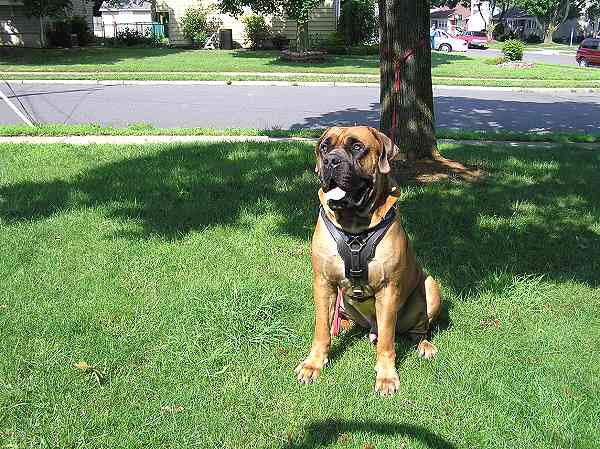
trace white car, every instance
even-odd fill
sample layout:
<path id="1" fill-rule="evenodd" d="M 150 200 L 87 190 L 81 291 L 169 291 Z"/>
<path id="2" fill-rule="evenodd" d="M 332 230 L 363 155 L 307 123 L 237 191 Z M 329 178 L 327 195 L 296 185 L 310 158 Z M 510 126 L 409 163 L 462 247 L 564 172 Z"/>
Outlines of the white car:
<path id="1" fill-rule="evenodd" d="M 449 34 L 445 31 L 440 29 L 436 29 L 433 36 L 434 44 L 434 50 L 445 52 L 450 52 L 455 51 L 466 52 L 468 48 L 468 44 L 465 40 L 459 39 Z"/>

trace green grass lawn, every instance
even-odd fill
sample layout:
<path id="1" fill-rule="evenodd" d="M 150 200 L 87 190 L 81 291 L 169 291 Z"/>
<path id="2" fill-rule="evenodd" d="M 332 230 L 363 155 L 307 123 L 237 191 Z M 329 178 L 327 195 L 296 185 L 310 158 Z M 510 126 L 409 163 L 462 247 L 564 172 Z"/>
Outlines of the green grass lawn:
<path id="1" fill-rule="evenodd" d="M 343 448 L 593 448 L 599 440 L 600 346 L 600 153 L 566 146 L 555 149 L 443 146 L 443 155 L 482 166 L 490 175 L 475 185 L 455 180 L 426 185 L 404 185 L 400 203 L 403 220 L 421 262 L 441 282 L 447 307 L 432 339 L 441 352 L 435 362 L 421 361 L 403 341 L 397 345 L 401 392 L 391 399 L 374 396 L 374 347 L 351 331 L 335 341 L 331 364 L 314 386 L 298 385 L 291 370 L 307 353 L 313 327 L 309 243 L 316 214 L 316 184 L 311 144 L 296 143 L 117 146 L 0 146 L 0 429 L 0 447 Z M 73 367 L 82 360 L 95 368 L 84 370 Z"/>
<path id="2" fill-rule="evenodd" d="M 2 50 L 0 61 L 0 71 L 100 72 L 80 75 L 74 74 L 52 74 L 50 78 L 139 79 L 270 79 L 267 77 L 218 75 L 224 72 L 287 72 L 310 73 L 312 78 L 290 76 L 292 80 L 321 80 L 328 73 L 375 75 L 379 73 L 379 56 L 332 56 L 328 63 L 309 65 L 279 61 L 277 51 L 218 51 L 148 48 L 129 49 L 115 48 L 91 48 L 78 50 Z M 445 84 L 449 83 L 471 85 L 520 85 L 532 87 L 548 86 L 559 87 L 595 86 L 600 80 L 600 71 L 583 69 L 573 66 L 538 64 L 533 68 L 517 70 L 485 64 L 482 58 L 473 58 L 458 54 L 449 54 L 434 52 L 432 58 L 432 75 L 440 80 L 436 82 Z M 43 75 L 18 75 L 5 75 L 5 78 L 48 78 Z M 336 79 L 348 81 L 365 81 L 373 79 Z M 153 75 L 139 72 L 160 72 Z M 105 72 L 120 72 L 116 76 Z M 443 80 L 443 78 L 456 78 L 456 80 Z M 509 80 L 503 82 L 493 80 Z"/>

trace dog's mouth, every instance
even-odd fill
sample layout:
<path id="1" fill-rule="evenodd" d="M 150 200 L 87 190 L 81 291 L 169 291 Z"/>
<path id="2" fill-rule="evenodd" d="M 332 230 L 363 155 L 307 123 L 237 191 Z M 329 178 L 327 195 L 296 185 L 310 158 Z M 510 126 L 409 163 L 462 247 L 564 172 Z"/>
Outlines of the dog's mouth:
<path id="1" fill-rule="evenodd" d="M 339 186 L 332 182 L 330 188 L 325 193 L 325 199 L 329 208 L 335 211 L 350 209 L 362 209 L 368 201 L 373 189 L 368 183 L 364 183 L 365 185 L 358 189 L 354 189 L 353 191 L 347 190 Z"/>

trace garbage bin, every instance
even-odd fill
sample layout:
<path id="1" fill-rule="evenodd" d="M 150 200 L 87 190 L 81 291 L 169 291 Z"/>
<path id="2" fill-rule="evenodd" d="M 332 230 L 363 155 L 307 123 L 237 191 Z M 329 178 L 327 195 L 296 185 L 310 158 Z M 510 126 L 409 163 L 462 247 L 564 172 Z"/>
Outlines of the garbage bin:
<path id="1" fill-rule="evenodd" d="M 219 30 L 219 35 L 220 49 L 229 50 L 233 49 L 232 30 L 230 29 L 223 29 Z"/>

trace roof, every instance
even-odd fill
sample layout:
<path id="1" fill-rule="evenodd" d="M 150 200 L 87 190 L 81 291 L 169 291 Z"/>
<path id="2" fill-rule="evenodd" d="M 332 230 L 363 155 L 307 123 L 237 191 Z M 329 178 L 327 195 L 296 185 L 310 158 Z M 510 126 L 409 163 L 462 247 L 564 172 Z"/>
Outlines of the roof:
<path id="1" fill-rule="evenodd" d="M 521 19 L 529 18 L 533 18 L 533 16 L 525 11 L 519 8 L 515 7 L 508 9 L 504 15 L 503 14 L 503 19 L 516 19 L 523 18 Z M 493 19 L 497 20 L 500 19 L 501 14 L 500 13 L 493 16 Z"/>
<path id="2" fill-rule="evenodd" d="M 430 11 L 430 19 L 445 19 L 453 17 L 455 15 L 462 15 L 463 19 L 470 16 L 470 9 L 462 6 L 458 4 L 455 8 L 445 7 L 435 8 Z"/>
<path id="3" fill-rule="evenodd" d="M 144 0 L 105 0 L 100 7 L 100 11 L 117 10 L 130 10 L 147 11 L 151 11 L 152 5 L 150 1 Z"/>

